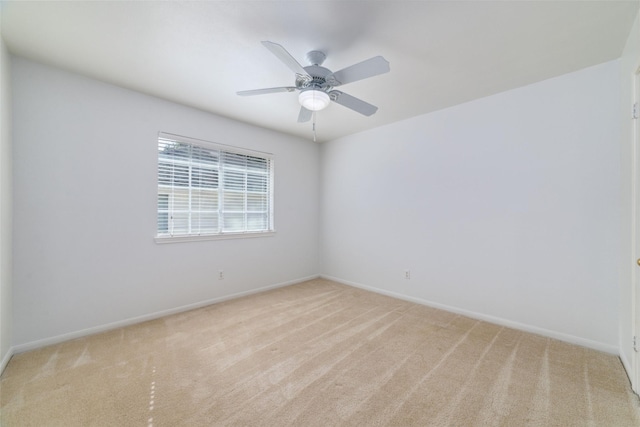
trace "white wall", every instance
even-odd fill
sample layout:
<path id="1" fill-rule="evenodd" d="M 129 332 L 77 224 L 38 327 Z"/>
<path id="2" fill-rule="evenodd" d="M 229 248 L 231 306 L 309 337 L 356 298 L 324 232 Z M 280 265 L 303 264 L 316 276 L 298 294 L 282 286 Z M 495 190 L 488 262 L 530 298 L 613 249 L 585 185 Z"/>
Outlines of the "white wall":
<path id="1" fill-rule="evenodd" d="M 12 330 L 12 317 L 13 313 L 12 304 L 12 144 L 11 89 L 10 66 L 10 56 L 2 39 L 0 36 L 0 374 L 11 356 Z"/>
<path id="2" fill-rule="evenodd" d="M 17 350 L 22 350 L 132 319 L 261 288 L 300 280 L 318 274 L 319 149 L 315 143 L 246 125 L 15 57 L 12 61 L 14 105 L 14 344 Z M 275 216 L 276 236 L 250 239 L 226 240 L 158 245 L 154 241 L 156 218 L 157 131 L 163 131 L 273 153 L 275 161 Z M 225 280 L 217 280 L 218 269 L 225 270 Z"/>
<path id="3" fill-rule="evenodd" d="M 620 185 L 619 142 L 619 63 L 615 61 L 327 143 L 322 148 L 321 259 L 323 276 L 436 305 L 617 353 L 618 339 L 618 282 Z M 411 269 L 411 280 L 404 280 L 404 269 Z"/>
<path id="4" fill-rule="evenodd" d="M 620 60 L 621 80 L 621 113 L 620 117 L 621 135 L 620 144 L 622 173 L 621 186 L 622 190 L 621 227 L 620 288 L 620 341 L 619 345 L 621 358 L 629 373 L 633 352 L 632 339 L 633 335 L 632 320 L 632 313 L 633 285 L 632 276 L 633 270 L 638 268 L 635 264 L 636 255 L 632 239 L 632 218 L 633 206 L 632 183 L 633 179 L 632 168 L 634 152 L 633 147 L 633 128 L 634 122 L 631 118 L 631 106 L 633 102 L 634 79 L 636 71 L 640 65 L 640 13 L 636 18 Z"/>

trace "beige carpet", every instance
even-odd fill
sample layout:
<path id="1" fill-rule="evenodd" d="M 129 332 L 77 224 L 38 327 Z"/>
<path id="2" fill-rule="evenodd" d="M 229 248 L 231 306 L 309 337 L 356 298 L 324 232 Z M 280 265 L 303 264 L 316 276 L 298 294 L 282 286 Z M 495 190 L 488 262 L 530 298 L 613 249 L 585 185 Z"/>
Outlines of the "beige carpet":
<path id="1" fill-rule="evenodd" d="M 3 426 L 255 426 L 339 426 L 640 426 L 638 399 L 632 393 L 618 357 L 322 280 L 315 280 L 13 356 L 0 381 L 1 422 Z"/>

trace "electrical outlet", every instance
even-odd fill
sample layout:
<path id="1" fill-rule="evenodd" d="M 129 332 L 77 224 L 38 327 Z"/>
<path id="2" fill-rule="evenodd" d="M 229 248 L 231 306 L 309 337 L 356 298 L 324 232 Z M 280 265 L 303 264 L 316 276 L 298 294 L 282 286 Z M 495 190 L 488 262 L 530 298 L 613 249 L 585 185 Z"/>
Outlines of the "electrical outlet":
<path id="1" fill-rule="evenodd" d="M 223 280 L 224 278 L 224 272 L 223 270 L 219 270 L 218 278 L 219 280 Z"/>
<path id="2" fill-rule="evenodd" d="M 405 279 L 410 279 L 411 277 L 410 270 L 405 270 Z"/>

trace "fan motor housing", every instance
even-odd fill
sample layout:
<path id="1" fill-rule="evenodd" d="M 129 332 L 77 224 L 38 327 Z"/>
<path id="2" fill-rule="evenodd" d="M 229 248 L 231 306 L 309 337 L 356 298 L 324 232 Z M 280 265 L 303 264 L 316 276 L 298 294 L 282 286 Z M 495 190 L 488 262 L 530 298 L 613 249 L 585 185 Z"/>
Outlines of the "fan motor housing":
<path id="1" fill-rule="evenodd" d="M 304 67 L 304 69 L 312 78 L 310 81 L 301 77 L 296 77 L 296 87 L 300 89 L 313 88 L 319 88 L 327 90 L 330 89 L 326 81 L 326 76 L 332 73 L 329 69 L 318 65 L 312 65 Z"/>

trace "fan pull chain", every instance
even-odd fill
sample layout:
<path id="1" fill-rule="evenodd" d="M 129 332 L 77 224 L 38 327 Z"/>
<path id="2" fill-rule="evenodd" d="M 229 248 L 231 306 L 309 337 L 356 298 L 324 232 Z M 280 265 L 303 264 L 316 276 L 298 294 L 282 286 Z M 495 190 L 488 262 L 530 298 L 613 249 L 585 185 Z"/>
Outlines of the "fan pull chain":
<path id="1" fill-rule="evenodd" d="M 314 110 L 313 115 L 313 122 L 312 126 L 313 134 L 313 142 L 316 142 L 316 113 Z"/>

